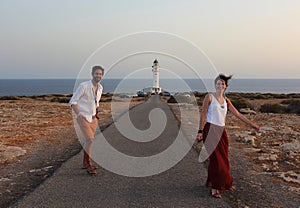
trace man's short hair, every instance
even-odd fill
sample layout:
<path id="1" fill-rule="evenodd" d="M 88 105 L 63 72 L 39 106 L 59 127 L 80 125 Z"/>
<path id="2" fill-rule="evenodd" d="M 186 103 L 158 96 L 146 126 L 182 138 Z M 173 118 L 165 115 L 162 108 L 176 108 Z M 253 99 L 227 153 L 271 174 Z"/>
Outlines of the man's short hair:
<path id="1" fill-rule="evenodd" d="M 96 70 L 101 70 L 103 75 L 104 73 L 104 68 L 101 66 L 95 65 L 97 66 L 93 66 L 92 69 L 92 74 L 94 74 Z"/>

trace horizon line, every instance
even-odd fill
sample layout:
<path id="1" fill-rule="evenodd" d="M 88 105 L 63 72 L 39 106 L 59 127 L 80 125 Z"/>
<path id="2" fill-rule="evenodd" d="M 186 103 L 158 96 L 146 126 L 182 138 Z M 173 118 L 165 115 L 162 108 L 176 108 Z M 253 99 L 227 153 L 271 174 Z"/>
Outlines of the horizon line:
<path id="1" fill-rule="evenodd" d="M 67 78 L 55 77 L 45 78 L 39 77 L 41 78 L 0 78 L 0 80 L 64 80 L 68 79 L 69 80 L 75 80 L 78 78 Z M 231 78 L 234 79 L 260 79 L 279 80 L 287 79 L 292 80 L 296 80 L 300 79 L 300 77 L 298 78 L 285 78 L 287 77 L 279 78 L 245 78 L 241 77 L 239 78 Z M 152 80 L 152 78 L 128 78 L 131 80 Z M 105 77 L 101 80 L 105 80 L 122 79 L 124 78 L 105 78 Z M 160 78 L 160 80 L 173 80 L 171 79 L 178 80 L 175 78 Z M 193 79 L 197 80 L 199 78 L 192 78 L 186 77 L 188 78 L 181 78 L 184 80 L 189 79 Z M 88 78 L 80 78 L 79 80 L 87 79 L 91 79 L 90 77 Z M 201 79 L 205 79 L 210 80 L 215 78 L 203 78 Z"/>

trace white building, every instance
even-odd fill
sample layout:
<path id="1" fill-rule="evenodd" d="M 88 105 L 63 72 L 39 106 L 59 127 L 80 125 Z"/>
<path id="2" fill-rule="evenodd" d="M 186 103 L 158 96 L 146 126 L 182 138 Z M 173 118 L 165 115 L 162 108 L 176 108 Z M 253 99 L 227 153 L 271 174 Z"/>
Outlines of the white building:
<path id="1" fill-rule="evenodd" d="M 153 63 L 152 69 L 153 75 L 153 82 L 152 93 L 154 93 L 159 94 L 161 92 L 161 88 L 159 86 L 159 65 L 157 59 L 155 59 Z"/>

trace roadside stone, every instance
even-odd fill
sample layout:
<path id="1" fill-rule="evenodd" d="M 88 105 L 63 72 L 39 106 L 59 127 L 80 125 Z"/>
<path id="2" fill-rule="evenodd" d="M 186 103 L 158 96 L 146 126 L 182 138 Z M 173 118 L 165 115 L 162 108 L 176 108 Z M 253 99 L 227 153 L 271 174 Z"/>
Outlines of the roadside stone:
<path id="1" fill-rule="evenodd" d="M 0 182 L 5 182 L 13 180 L 5 177 L 4 178 L 0 178 Z"/>
<path id="2" fill-rule="evenodd" d="M 264 170 L 269 171 L 269 168 L 267 164 L 264 163 L 261 165 Z"/>

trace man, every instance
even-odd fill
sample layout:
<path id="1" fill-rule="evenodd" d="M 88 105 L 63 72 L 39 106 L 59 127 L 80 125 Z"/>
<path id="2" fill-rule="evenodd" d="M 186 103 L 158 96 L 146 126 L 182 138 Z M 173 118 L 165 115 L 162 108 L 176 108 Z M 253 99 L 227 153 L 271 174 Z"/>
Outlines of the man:
<path id="1" fill-rule="evenodd" d="M 75 117 L 82 133 L 84 137 L 84 153 L 83 164 L 82 168 L 87 170 L 88 174 L 95 175 L 96 173 L 96 167 L 92 165 L 91 159 L 91 155 L 92 145 L 94 138 L 95 133 L 98 123 L 98 119 L 97 112 L 96 108 L 99 106 L 99 102 L 102 94 L 103 88 L 100 82 L 104 74 L 104 69 L 100 66 L 93 66 L 92 69 L 92 80 L 81 83 L 73 95 L 69 103 L 75 113 Z"/>

